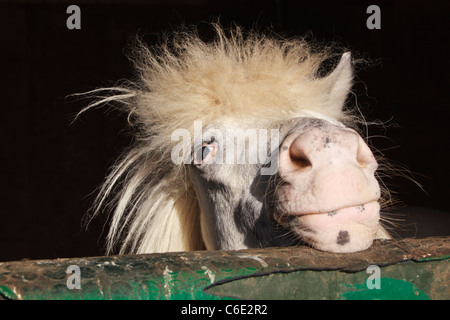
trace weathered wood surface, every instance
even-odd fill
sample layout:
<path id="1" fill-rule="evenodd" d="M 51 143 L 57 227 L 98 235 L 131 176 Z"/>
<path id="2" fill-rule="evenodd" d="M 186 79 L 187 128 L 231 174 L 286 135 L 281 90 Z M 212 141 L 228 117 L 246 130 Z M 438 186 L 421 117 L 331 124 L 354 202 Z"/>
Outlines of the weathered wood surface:
<path id="1" fill-rule="evenodd" d="M 207 251 L 62 259 L 8 262 L 0 263 L 0 295 L 8 299 L 219 299 L 228 298 L 251 299 L 449 299 L 450 249 L 450 237 L 436 238 L 392 240 L 378 240 L 366 251 L 350 254 L 338 254 L 319 251 L 308 247 L 291 247 L 256 249 L 233 251 Z M 370 289 L 367 283 L 372 275 L 365 271 L 371 264 L 380 267 L 380 289 L 374 288 Z M 67 268 L 72 265 L 79 266 L 81 289 L 69 289 L 66 283 L 72 281 L 74 273 L 67 273 Z"/>

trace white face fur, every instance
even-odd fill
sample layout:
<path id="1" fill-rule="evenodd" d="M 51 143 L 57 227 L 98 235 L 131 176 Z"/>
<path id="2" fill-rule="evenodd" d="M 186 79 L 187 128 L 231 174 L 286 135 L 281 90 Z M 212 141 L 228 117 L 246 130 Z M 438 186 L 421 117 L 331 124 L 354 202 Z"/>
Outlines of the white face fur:
<path id="1" fill-rule="evenodd" d="M 278 130 L 280 142 L 276 148 L 272 148 L 264 160 L 252 164 L 249 144 L 258 144 L 248 125 L 234 121 L 234 128 L 230 128 L 231 123 L 215 124 L 202 145 L 194 151 L 194 157 L 190 172 L 200 204 L 202 236 L 207 249 L 238 249 L 292 244 L 301 241 L 321 250 L 336 252 L 352 252 L 367 249 L 376 237 L 379 230 L 379 206 L 380 188 L 374 176 L 377 164 L 369 148 L 355 131 L 326 120 L 308 117 L 301 117 L 282 123 L 272 123 L 264 127 Z M 238 136 L 230 139 L 226 134 L 237 128 L 246 128 L 247 138 L 245 144 L 237 145 Z M 271 175 L 260 174 L 263 168 L 273 165 L 274 160 L 277 170 Z M 226 158 L 229 152 L 234 152 L 234 162 Z M 256 133 L 265 133 L 255 128 Z"/>

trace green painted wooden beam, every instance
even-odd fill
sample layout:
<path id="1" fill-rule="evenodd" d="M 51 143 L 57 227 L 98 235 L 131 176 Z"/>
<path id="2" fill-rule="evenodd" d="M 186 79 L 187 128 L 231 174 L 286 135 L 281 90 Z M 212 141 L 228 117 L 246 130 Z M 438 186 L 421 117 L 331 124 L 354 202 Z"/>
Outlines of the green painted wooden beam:
<path id="1" fill-rule="evenodd" d="M 0 295 L 8 299 L 186 299 L 206 299 L 210 300 L 227 299 L 449 299 L 450 249 L 450 238 L 436 238 L 392 240 L 378 240 L 366 251 L 350 254 L 337 254 L 318 251 L 308 247 L 293 247 L 254 249 L 237 251 L 207 251 L 62 259 L 8 262 L 0 263 Z M 80 288 L 76 289 L 78 275 Z"/>

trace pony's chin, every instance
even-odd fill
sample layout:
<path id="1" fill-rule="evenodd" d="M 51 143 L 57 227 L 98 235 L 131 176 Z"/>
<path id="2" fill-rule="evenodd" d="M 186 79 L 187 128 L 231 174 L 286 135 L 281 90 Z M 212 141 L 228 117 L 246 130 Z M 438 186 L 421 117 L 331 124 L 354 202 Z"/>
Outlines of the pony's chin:
<path id="1" fill-rule="evenodd" d="M 374 201 L 365 204 L 349 207 L 326 213 L 301 215 L 293 217 L 290 226 L 295 233 L 304 241 L 313 247 L 320 250 L 339 253 L 350 253 L 364 250 L 370 247 L 376 237 L 379 228 L 380 210 L 379 202 Z"/>

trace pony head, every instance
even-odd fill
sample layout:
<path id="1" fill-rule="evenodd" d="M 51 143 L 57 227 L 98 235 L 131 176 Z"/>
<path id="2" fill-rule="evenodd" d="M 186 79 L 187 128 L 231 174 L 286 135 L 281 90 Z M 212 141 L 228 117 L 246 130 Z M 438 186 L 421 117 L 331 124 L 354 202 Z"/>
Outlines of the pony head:
<path id="1" fill-rule="evenodd" d="M 323 75 L 322 65 L 337 59 L 332 48 L 314 46 L 302 39 L 282 39 L 254 33 L 244 34 L 238 26 L 227 33 L 220 25 L 215 25 L 216 35 L 215 41 L 205 42 L 194 32 L 179 33 L 159 47 L 151 49 L 139 44 L 135 61 L 140 80 L 128 86 L 103 89 L 111 94 L 87 107 L 111 101 L 120 102 L 136 132 L 136 143 L 117 163 L 106 180 L 97 199 L 97 212 L 103 209 L 112 195 L 115 207 L 108 238 L 108 252 L 120 241 L 121 251 L 142 253 L 210 249 L 236 249 L 305 243 L 318 249 L 336 252 L 351 252 L 366 249 L 376 237 L 389 237 L 379 221 L 381 191 L 375 176 L 377 162 L 366 143 L 355 130 L 358 120 L 353 111 L 344 107 L 353 81 L 351 53 L 339 53 L 339 62 L 329 74 Z"/>

